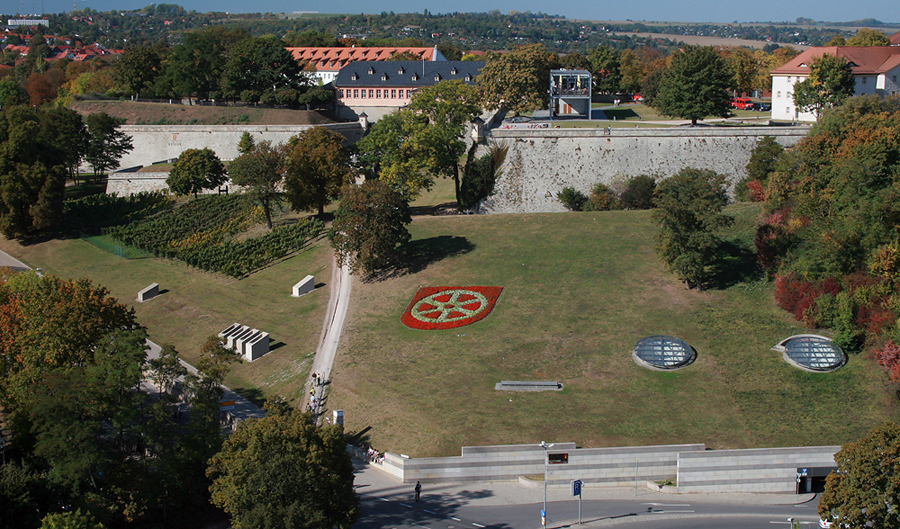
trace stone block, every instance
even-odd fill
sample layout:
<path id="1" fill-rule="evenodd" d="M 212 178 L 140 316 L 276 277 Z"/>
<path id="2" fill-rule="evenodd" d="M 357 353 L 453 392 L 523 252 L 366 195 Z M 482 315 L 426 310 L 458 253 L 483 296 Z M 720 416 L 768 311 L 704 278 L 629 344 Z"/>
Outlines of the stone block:
<path id="1" fill-rule="evenodd" d="M 315 286 L 315 279 L 313 275 L 308 275 L 292 287 L 292 297 L 298 297 L 313 291 Z"/>
<path id="2" fill-rule="evenodd" d="M 233 344 L 229 342 L 229 337 L 231 336 L 242 328 L 241 323 L 234 323 L 219 333 L 217 337 L 226 339 L 226 347 L 230 348 L 233 347 Z"/>
<path id="3" fill-rule="evenodd" d="M 250 329 L 243 332 L 236 337 L 234 341 L 234 350 L 246 358 L 245 351 L 245 344 L 257 337 L 261 332 L 257 329 Z"/>
<path id="4" fill-rule="evenodd" d="M 240 336 L 251 329 L 247 326 L 242 325 L 237 329 L 236 329 L 225 337 L 226 341 L 226 347 L 232 349 L 236 349 L 235 340 Z"/>
<path id="5" fill-rule="evenodd" d="M 269 352 L 269 333 L 261 332 L 253 338 L 245 342 L 243 356 L 246 360 L 251 362 Z"/>
<path id="6" fill-rule="evenodd" d="M 143 302 L 158 296 L 160 294 L 159 289 L 159 283 L 154 283 L 139 291 L 137 298 L 137 302 Z"/>

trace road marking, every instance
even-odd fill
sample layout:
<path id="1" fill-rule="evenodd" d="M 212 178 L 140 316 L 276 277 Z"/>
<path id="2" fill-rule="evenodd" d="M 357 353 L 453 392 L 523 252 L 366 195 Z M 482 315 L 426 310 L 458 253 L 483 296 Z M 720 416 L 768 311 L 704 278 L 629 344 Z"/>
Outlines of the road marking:
<path id="1" fill-rule="evenodd" d="M 642 505 L 660 506 L 667 507 L 672 507 L 679 506 L 683 507 L 690 506 L 690 504 L 677 504 L 657 503 L 642 503 Z"/>
<path id="2" fill-rule="evenodd" d="M 472 525 L 480 528 L 484 528 L 486 526 L 477 523 L 473 523 Z"/>
<path id="3" fill-rule="evenodd" d="M 385 498 L 379 497 L 377 498 L 381 500 L 382 501 L 388 502 L 391 501 Z"/>
<path id="4" fill-rule="evenodd" d="M 461 521 L 461 520 L 457 518 L 450 516 L 452 517 L 448 517 L 451 519 L 455 521 Z"/>
<path id="5" fill-rule="evenodd" d="M 407 504 L 401 503 L 399 504 L 401 505 L 408 508 L 412 508 L 412 506 Z"/>
<path id="6" fill-rule="evenodd" d="M 651 511 L 651 514 L 660 514 L 681 513 L 693 513 L 696 511 L 690 510 L 662 510 L 658 511 Z"/>
<path id="7" fill-rule="evenodd" d="M 432 514 L 436 514 L 435 512 L 427 510 L 424 510 L 424 512 Z"/>

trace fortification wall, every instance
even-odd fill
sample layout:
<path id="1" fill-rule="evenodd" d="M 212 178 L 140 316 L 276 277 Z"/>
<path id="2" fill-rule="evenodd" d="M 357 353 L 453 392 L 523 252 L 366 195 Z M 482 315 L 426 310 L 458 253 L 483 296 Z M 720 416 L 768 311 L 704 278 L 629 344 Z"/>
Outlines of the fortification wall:
<path id="1" fill-rule="evenodd" d="M 123 157 L 120 161 L 119 167 L 145 166 L 157 162 L 177 158 L 184 150 L 208 148 L 212 149 L 221 160 L 232 160 L 238 156 L 237 145 L 244 132 L 249 132 L 255 141 L 269 140 L 275 143 L 287 142 L 291 137 L 314 126 L 312 125 L 127 125 L 120 128 L 123 133 L 131 137 L 134 149 Z M 356 143 L 364 134 L 358 122 L 319 125 L 340 133 L 347 138 L 348 143 Z"/>
<path id="2" fill-rule="evenodd" d="M 490 134 L 490 140 L 510 146 L 507 157 L 495 186 L 494 195 L 483 200 L 478 213 L 556 212 L 566 210 L 555 196 L 566 186 L 589 194 L 594 184 L 600 182 L 614 187 L 629 177 L 646 174 L 662 179 L 673 175 L 685 167 L 711 169 L 727 177 L 732 192 L 736 183 L 744 178 L 752 150 L 764 136 L 773 136 L 779 144 L 788 147 L 794 145 L 807 135 L 808 127 L 737 127 L 733 128 L 612 129 L 609 133 L 606 129 L 493 129 Z"/>
<path id="3" fill-rule="evenodd" d="M 119 167 L 130 168 L 150 165 L 156 162 L 174 159 L 187 149 L 211 148 L 222 161 L 232 160 L 238 156 L 237 145 L 244 132 L 249 132 L 256 142 L 267 140 L 276 143 L 282 143 L 314 125 L 168 125 L 138 126 L 121 126 L 120 131 L 132 138 L 134 149 L 120 160 Z M 143 191 L 166 190 L 167 173 L 116 172 L 109 175 L 107 193 L 124 196 Z M 347 140 L 346 144 L 352 144 L 363 137 L 363 130 L 358 122 L 319 125 L 342 134 Z M 233 188 L 229 180 L 225 187 Z M 210 194 L 218 191 L 209 189 Z"/>

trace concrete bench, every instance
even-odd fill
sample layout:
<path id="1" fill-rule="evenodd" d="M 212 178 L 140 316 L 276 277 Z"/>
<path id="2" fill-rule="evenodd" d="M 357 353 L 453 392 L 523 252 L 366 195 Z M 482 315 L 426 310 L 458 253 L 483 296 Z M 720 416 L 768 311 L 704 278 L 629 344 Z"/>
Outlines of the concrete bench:
<path id="1" fill-rule="evenodd" d="M 143 302 L 158 296 L 160 294 L 159 289 L 159 283 L 154 283 L 141 290 L 138 294 L 137 301 Z"/>
<path id="2" fill-rule="evenodd" d="M 303 295 L 313 291 L 315 286 L 315 279 L 313 275 L 307 275 L 306 277 L 292 287 L 292 297 L 299 297 Z"/>
<path id="3" fill-rule="evenodd" d="M 550 381 L 501 381 L 495 385 L 495 390 L 516 391 L 559 391 L 563 389 L 563 385 L 561 383 Z"/>

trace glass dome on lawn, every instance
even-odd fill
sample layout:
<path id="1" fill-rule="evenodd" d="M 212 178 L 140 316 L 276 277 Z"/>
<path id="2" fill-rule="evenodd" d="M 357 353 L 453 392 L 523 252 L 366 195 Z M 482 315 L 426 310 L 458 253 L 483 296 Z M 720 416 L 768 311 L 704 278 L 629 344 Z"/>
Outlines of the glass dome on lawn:
<path id="1" fill-rule="evenodd" d="M 633 352 L 633 356 L 637 362 L 652 369 L 660 369 L 669 370 L 681 368 L 689 364 L 693 358 L 693 351 L 690 345 L 684 341 L 674 337 L 658 335 L 644 338 L 637 343 Z"/>
<path id="2" fill-rule="evenodd" d="M 846 358 L 842 350 L 827 338 L 816 335 L 796 335 L 782 341 L 773 349 L 781 351 L 785 360 L 802 369 L 816 371 L 830 371 L 840 367 L 845 363 Z"/>

